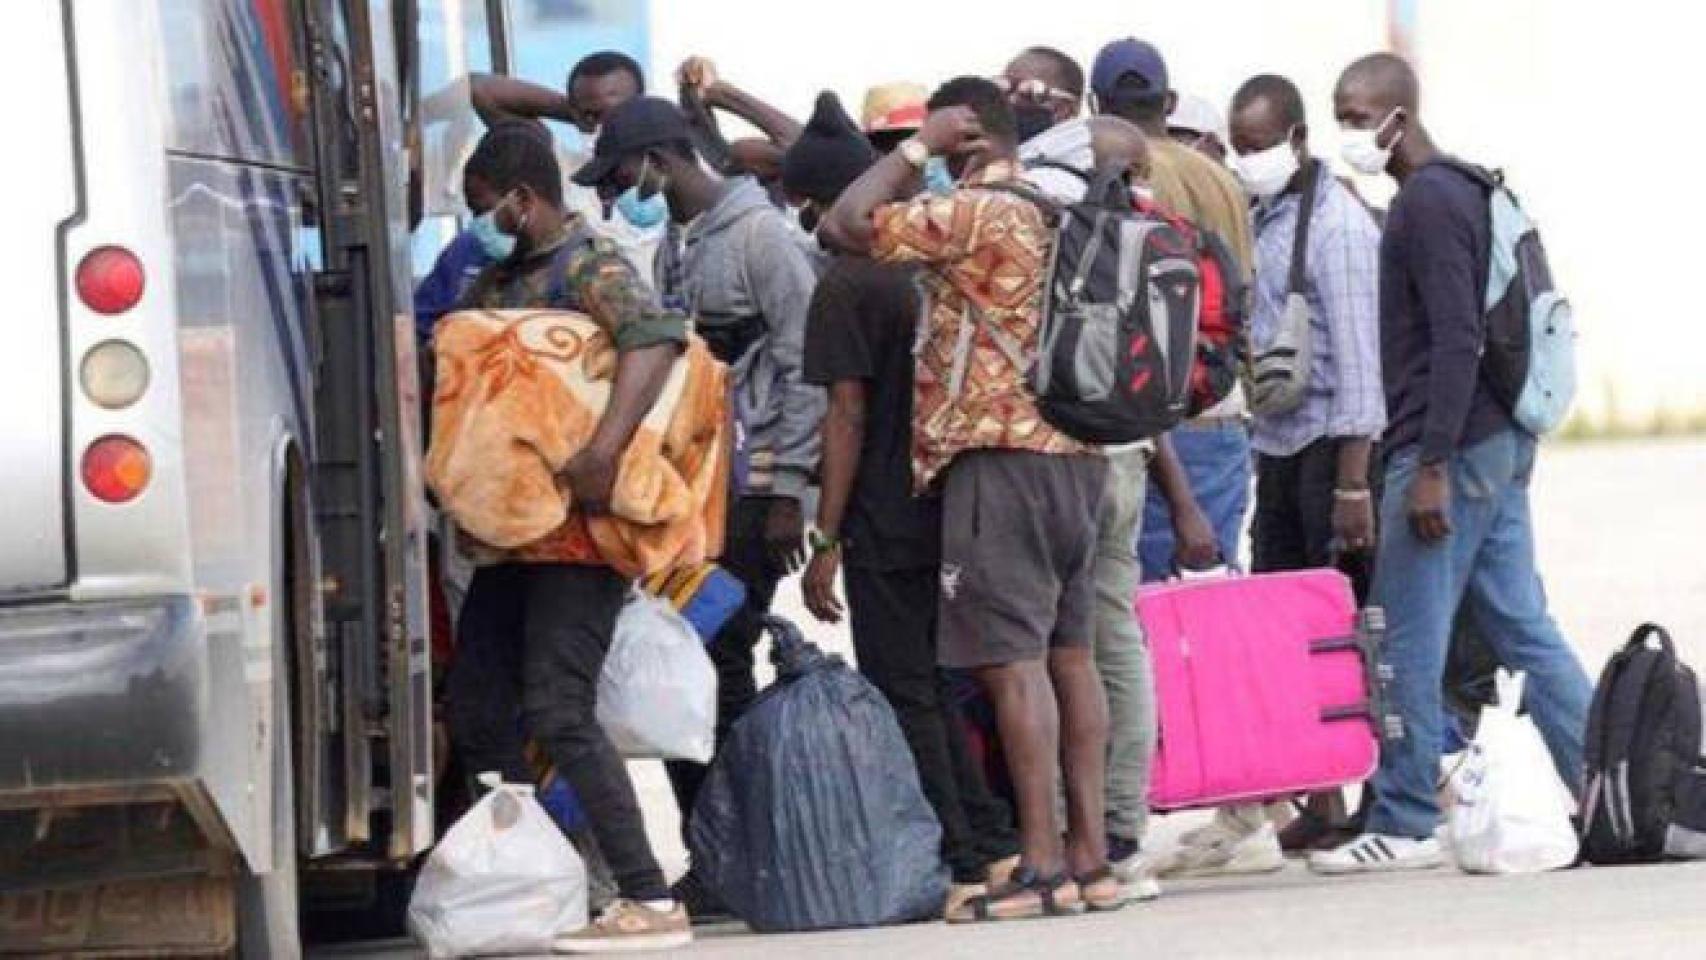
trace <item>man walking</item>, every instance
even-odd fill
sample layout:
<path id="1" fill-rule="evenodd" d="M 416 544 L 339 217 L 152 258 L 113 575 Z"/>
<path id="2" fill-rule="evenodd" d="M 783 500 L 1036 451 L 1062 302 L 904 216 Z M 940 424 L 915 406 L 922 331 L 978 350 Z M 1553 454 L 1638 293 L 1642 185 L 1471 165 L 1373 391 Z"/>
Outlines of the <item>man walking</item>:
<path id="1" fill-rule="evenodd" d="M 1386 661 L 1392 670 L 1391 703 L 1403 722 L 1403 735 L 1383 749 L 1364 835 L 1310 860 L 1316 871 L 1337 874 L 1429 868 L 1441 863 L 1436 792 L 1441 740 L 1441 682 L 1455 611 L 1468 599 L 1478 628 L 1501 662 L 1528 675 L 1525 701 L 1566 786 L 1578 787 L 1583 761 L 1583 732 L 1593 689 L 1580 663 L 1551 619 L 1536 565 L 1528 490 L 1536 459 L 1536 438 L 1518 427 L 1490 391 L 1480 363 L 1485 327 L 1482 307 L 1491 254 L 1489 199 L 1483 187 L 1436 147 L 1421 120 L 1416 76 L 1404 59 L 1377 53 L 1351 64 L 1338 80 L 1334 100 L 1348 164 L 1366 175 L 1387 173 L 1401 186 L 1389 213 L 1380 253 L 1381 352 L 1387 412 L 1385 477 L 1374 594 L 1387 613 Z"/>
<path id="2" fill-rule="evenodd" d="M 558 951 L 576 953 L 656 949 L 690 942 L 689 915 L 672 897 L 648 841 L 627 769 L 595 719 L 596 684 L 630 585 L 601 559 L 586 532 L 584 517 L 607 510 L 618 462 L 645 413 L 655 403 L 687 335 L 682 314 L 658 308 L 610 241 L 593 237 L 579 217 L 564 211 L 561 174 L 547 142 L 533 131 L 509 125 L 486 134 L 470 163 L 497 199 L 486 214 L 493 229 L 512 240 L 502 258 L 481 273 L 462 300 L 465 307 L 572 309 L 586 313 L 608 334 L 619 354 L 608 405 L 586 447 L 570 460 L 563 474 L 577 508 L 559 531 L 476 571 L 459 619 L 460 643 L 446 686 L 450 732 L 468 770 L 500 772 L 510 782 L 531 782 L 516 715 L 518 699 L 529 731 L 573 787 L 588 813 L 592 833 L 615 876 L 620 896 L 590 927 L 559 940 Z"/>

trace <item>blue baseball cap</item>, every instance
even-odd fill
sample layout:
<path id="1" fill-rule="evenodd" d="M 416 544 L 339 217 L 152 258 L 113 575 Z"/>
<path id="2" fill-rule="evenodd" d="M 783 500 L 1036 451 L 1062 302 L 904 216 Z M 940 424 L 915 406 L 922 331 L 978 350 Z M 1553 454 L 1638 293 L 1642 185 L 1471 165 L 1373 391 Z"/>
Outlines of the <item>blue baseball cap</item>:
<path id="1" fill-rule="evenodd" d="M 1107 43 L 1096 56 L 1091 73 L 1091 88 L 1098 97 L 1105 100 L 1116 95 L 1119 81 L 1125 75 L 1136 75 L 1144 81 L 1148 92 L 1160 93 L 1170 89 L 1165 62 L 1157 48 L 1151 43 L 1133 38 L 1127 38 Z"/>

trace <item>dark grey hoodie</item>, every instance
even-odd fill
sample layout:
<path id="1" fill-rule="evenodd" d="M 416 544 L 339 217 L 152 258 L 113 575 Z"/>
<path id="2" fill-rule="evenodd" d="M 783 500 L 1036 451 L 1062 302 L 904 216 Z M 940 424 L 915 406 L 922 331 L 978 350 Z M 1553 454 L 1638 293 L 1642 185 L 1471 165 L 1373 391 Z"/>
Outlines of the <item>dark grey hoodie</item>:
<path id="1" fill-rule="evenodd" d="M 802 382 L 804 330 L 816 273 L 795 232 L 754 179 L 743 177 L 728 180 L 718 203 L 685 228 L 678 251 L 668 240 L 660 250 L 657 274 L 664 298 L 678 298 L 696 319 L 696 328 L 719 357 L 732 366 L 737 408 L 746 437 L 751 469 L 745 494 L 802 497 L 819 459 L 821 423 L 827 403 L 823 389 Z"/>

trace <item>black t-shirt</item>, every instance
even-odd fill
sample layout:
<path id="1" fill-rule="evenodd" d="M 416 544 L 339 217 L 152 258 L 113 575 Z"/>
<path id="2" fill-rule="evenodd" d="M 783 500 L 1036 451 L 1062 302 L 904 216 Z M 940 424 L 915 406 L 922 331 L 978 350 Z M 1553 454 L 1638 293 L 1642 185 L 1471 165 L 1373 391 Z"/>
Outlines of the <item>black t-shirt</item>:
<path id="1" fill-rule="evenodd" d="M 821 387 L 856 378 L 867 383 L 866 426 L 861 456 L 842 532 L 848 565 L 885 569 L 904 569 L 938 563 L 940 546 L 939 498 L 913 498 L 910 452 L 914 371 L 913 345 L 920 304 L 911 269 L 858 258 L 836 257 L 819 280 L 809 307 L 804 352 L 804 380 Z"/>

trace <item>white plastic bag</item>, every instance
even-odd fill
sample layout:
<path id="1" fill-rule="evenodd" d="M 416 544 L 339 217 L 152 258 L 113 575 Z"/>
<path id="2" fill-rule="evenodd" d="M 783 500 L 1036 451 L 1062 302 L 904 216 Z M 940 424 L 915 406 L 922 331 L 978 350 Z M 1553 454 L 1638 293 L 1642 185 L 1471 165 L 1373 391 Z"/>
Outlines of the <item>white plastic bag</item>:
<path id="1" fill-rule="evenodd" d="M 481 777 L 493 789 L 447 832 L 421 869 L 408 911 L 410 930 L 432 958 L 551 953 L 554 939 L 586 926 L 588 907 L 587 873 L 580 857 L 535 798 L 532 786 L 500 783 L 494 773 Z"/>
<path id="2" fill-rule="evenodd" d="M 620 754 L 630 759 L 678 759 L 709 763 L 713 753 L 717 700 L 717 675 L 697 632 L 667 601 L 635 590 L 619 615 L 612 644 L 599 680 L 596 717 Z"/>
<path id="3" fill-rule="evenodd" d="M 1468 873 L 1495 874 L 1537 873 L 1571 866 L 1578 855 L 1578 839 L 1570 820 L 1575 805 L 1558 777 L 1546 747 L 1529 719 L 1518 714 L 1525 677 L 1501 669 L 1496 676 L 1498 703 L 1483 707 L 1474 743 L 1469 746 L 1466 758 L 1449 779 L 1457 800 L 1448 817 L 1448 842 L 1460 868 Z"/>

